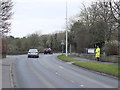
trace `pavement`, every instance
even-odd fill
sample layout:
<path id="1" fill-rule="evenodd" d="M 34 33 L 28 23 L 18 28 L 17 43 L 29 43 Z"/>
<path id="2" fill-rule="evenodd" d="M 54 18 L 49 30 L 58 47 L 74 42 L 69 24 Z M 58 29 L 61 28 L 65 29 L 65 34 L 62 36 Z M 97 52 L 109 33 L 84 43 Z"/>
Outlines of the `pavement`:
<path id="1" fill-rule="evenodd" d="M 2 88 L 13 88 L 14 87 L 13 84 L 12 71 L 12 67 L 16 60 L 15 58 L 8 57 L 3 59 L 2 60 Z"/>
<path id="2" fill-rule="evenodd" d="M 2 89 L 2 60 L 0 58 L 0 89 Z"/>
<path id="3" fill-rule="evenodd" d="M 87 59 L 78 57 L 73 55 L 70 55 L 68 56 L 74 59 L 79 60 L 81 61 L 75 61 L 70 63 L 79 62 L 94 62 L 104 64 L 108 64 L 118 66 L 119 64 L 118 63 L 106 62 L 99 61 Z"/>

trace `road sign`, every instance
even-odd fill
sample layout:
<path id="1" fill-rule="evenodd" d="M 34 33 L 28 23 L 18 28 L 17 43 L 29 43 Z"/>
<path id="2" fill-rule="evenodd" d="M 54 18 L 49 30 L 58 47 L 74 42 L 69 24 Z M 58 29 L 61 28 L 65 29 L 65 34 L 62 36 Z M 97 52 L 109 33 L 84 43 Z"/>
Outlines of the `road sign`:
<path id="1" fill-rule="evenodd" d="M 64 45 L 64 41 L 62 39 L 61 44 L 62 45 Z"/>

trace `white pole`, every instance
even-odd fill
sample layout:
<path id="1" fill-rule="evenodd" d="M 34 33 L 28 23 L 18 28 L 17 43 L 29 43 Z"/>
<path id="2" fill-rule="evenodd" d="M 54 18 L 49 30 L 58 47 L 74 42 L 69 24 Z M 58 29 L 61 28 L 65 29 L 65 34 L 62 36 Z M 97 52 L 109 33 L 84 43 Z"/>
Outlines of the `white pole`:
<path id="1" fill-rule="evenodd" d="M 67 0 L 66 1 L 66 56 L 68 56 L 68 38 L 67 25 Z"/>

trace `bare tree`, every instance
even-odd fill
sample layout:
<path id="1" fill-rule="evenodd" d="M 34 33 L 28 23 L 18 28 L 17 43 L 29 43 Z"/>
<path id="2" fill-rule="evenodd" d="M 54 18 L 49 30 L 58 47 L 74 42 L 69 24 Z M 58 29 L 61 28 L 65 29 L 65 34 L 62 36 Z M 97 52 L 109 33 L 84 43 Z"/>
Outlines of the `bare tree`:
<path id="1" fill-rule="evenodd" d="M 107 41 L 111 40 L 113 35 L 111 34 L 118 32 L 118 28 L 120 27 L 120 1 L 108 0 L 110 1 L 105 2 L 101 2 L 97 3 L 98 5 L 97 4 L 98 8 L 98 11 L 101 18 L 101 20 L 102 18 L 105 23 L 106 27 L 105 33 L 105 37 Z"/>
<path id="2" fill-rule="evenodd" d="M 117 2 L 113 1 L 113 3 L 109 2 L 110 7 L 112 16 L 113 16 L 116 22 L 120 24 L 120 1 Z"/>
<path id="3" fill-rule="evenodd" d="M 111 11 L 111 14 L 114 19 L 114 21 L 117 23 L 114 24 L 114 28 L 116 31 L 119 42 L 120 40 L 120 30 L 119 32 L 120 28 L 120 0 L 117 2 L 113 1 L 113 3 L 109 2 L 110 7 Z"/>
<path id="4" fill-rule="evenodd" d="M 2 36 L 9 32 L 10 30 L 11 22 L 10 21 L 11 17 L 13 14 L 11 10 L 12 10 L 13 4 L 12 0 L 0 0 L 0 33 Z"/>

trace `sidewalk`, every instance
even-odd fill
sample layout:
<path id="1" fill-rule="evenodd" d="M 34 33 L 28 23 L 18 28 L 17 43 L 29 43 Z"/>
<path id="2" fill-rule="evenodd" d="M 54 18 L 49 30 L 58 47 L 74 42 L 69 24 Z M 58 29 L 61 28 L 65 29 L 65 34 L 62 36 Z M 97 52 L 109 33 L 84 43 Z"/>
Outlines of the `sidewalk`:
<path id="1" fill-rule="evenodd" d="M 76 56 L 71 55 L 68 57 L 74 58 L 72 59 L 81 60 L 79 61 L 74 61 L 77 62 L 93 62 L 105 64 L 115 65 L 118 66 L 119 64 L 118 63 L 106 62 L 99 61 L 86 59 L 85 58 L 81 58 Z"/>
<path id="2" fill-rule="evenodd" d="M 12 71 L 12 65 L 15 63 L 16 59 L 14 58 L 8 57 L 2 60 L 2 88 L 13 88 L 14 87 L 13 84 Z"/>
<path id="3" fill-rule="evenodd" d="M 2 59 L 0 59 L 0 89 L 2 89 Z"/>

